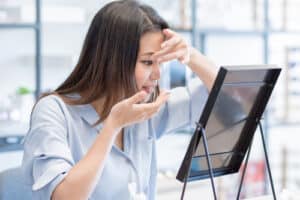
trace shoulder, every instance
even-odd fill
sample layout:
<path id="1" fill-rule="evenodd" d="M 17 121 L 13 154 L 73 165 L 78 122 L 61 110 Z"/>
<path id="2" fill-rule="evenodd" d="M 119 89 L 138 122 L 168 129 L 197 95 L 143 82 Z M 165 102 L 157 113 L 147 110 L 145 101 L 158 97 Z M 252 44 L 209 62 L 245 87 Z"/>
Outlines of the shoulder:
<path id="1" fill-rule="evenodd" d="M 39 99 L 36 104 L 35 107 L 38 107 L 36 108 L 47 106 L 45 107 L 58 106 L 65 106 L 65 102 L 62 99 L 62 98 L 57 95 L 52 94 L 47 96 L 46 96 Z"/>
<path id="2" fill-rule="evenodd" d="M 37 102 L 33 108 L 32 115 L 32 119 L 33 121 L 35 117 L 39 117 L 39 118 L 48 116 L 49 117 L 56 118 L 60 118 L 65 116 L 66 107 L 66 103 L 62 100 L 62 98 L 57 95 L 49 95 L 44 97 L 43 97 L 37 101 Z"/>

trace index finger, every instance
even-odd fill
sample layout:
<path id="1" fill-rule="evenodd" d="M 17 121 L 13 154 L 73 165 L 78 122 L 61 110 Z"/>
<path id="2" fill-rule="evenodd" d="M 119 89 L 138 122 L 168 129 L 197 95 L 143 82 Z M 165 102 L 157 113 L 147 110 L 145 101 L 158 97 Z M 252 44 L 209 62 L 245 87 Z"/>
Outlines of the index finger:
<path id="1" fill-rule="evenodd" d="M 167 100 L 169 96 L 170 92 L 164 91 L 162 92 L 161 92 L 154 102 L 150 103 L 148 103 L 148 105 L 154 107 L 158 108 L 167 101 Z"/>
<path id="2" fill-rule="evenodd" d="M 156 60 L 157 59 L 161 56 L 170 52 L 172 52 L 170 51 L 174 48 L 170 46 L 169 46 L 167 47 L 166 47 L 156 52 L 151 56 L 152 58 L 152 59 Z"/>
<path id="3" fill-rule="evenodd" d="M 159 59 L 160 56 L 167 54 L 173 51 L 177 46 L 179 44 L 183 41 L 183 38 L 182 38 L 178 36 L 179 37 L 175 36 L 177 37 L 174 37 L 164 42 L 162 45 L 164 45 L 164 47 L 162 47 L 162 49 L 154 53 L 152 56 L 153 59 Z"/>
<path id="4" fill-rule="evenodd" d="M 165 92 L 165 91 L 161 93 L 154 102 L 150 103 L 137 104 L 136 106 L 138 106 L 140 108 L 144 109 L 145 112 L 152 112 L 159 109 L 162 105 L 163 104 L 166 102 L 169 96 L 169 92 Z"/>
<path id="5" fill-rule="evenodd" d="M 181 42 L 182 40 L 183 42 L 183 38 L 178 35 L 175 35 L 173 36 L 169 39 L 165 41 L 161 44 L 161 48 L 169 47 L 171 46 L 175 46 Z"/>

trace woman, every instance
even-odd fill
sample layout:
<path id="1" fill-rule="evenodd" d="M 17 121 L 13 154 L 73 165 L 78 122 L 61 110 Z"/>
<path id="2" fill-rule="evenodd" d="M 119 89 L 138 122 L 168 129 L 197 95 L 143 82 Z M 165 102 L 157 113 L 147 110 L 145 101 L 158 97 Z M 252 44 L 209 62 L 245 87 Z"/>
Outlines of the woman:
<path id="1" fill-rule="evenodd" d="M 23 166 L 25 177 L 32 186 L 34 199 L 130 199 L 134 197 L 142 199 L 155 199 L 156 159 L 156 140 L 164 134 L 192 123 L 197 120 L 206 97 L 207 89 L 211 89 L 216 73 L 216 68 L 198 51 L 188 46 L 181 36 L 169 29 L 167 24 L 150 6 L 140 5 L 137 1 L 114 1 L 103 7 L 95 16 L 88 31 L 78 63 L 68 78 L 51 94 L 46 95 L 38 101 L 33 110 L 31 117 L 31 126 L 24 143 L 24 149 Z M 169 92 L 164 91 L 160 92 L 157 83 L 160 78 L 160 64 L 173 59 L 177 59 L 188 66 L 203 82 L 206 87 L 201 85 L 199 79 L 192 81 L 189 86 L 174 89 Z"/>

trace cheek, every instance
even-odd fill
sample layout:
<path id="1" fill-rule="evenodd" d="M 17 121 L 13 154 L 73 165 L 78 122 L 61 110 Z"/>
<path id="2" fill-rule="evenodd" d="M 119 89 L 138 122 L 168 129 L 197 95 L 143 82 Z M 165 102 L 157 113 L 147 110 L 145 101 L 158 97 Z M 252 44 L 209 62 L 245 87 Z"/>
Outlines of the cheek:
<path id="1" fill-rule="evenodd" d="M 138 87 L 141 88 L 144 83 L 148 80 L 151 74 L 151 69 L 146 69 L 146 67 L 142 66 L 136 66 L 135 73 L 135 77 Z"/>

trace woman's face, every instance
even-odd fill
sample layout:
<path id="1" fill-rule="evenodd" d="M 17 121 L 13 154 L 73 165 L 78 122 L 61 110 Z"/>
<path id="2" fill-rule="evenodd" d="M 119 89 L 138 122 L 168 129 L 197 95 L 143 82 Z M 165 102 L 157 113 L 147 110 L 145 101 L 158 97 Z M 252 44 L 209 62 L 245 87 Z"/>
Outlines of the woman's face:
<path id="1" fill-rule="evenodd" d="M 154 91 L 160 77 L 160 67 L 159 63 L 151 58 L 152 54 L 153 54 L 161 49 L 161 43 L 163 42 L 164 38 L 162 32 L 150 32 L 146 33 L 141 37 L 140 42 L 140 46 L 138 54 L 138 56 L 135 68 L 135 75 L 136 81 L 138 88 L 139 91 L 144 90 L 148 95 L 145 101 L 148 101 Z"/>

